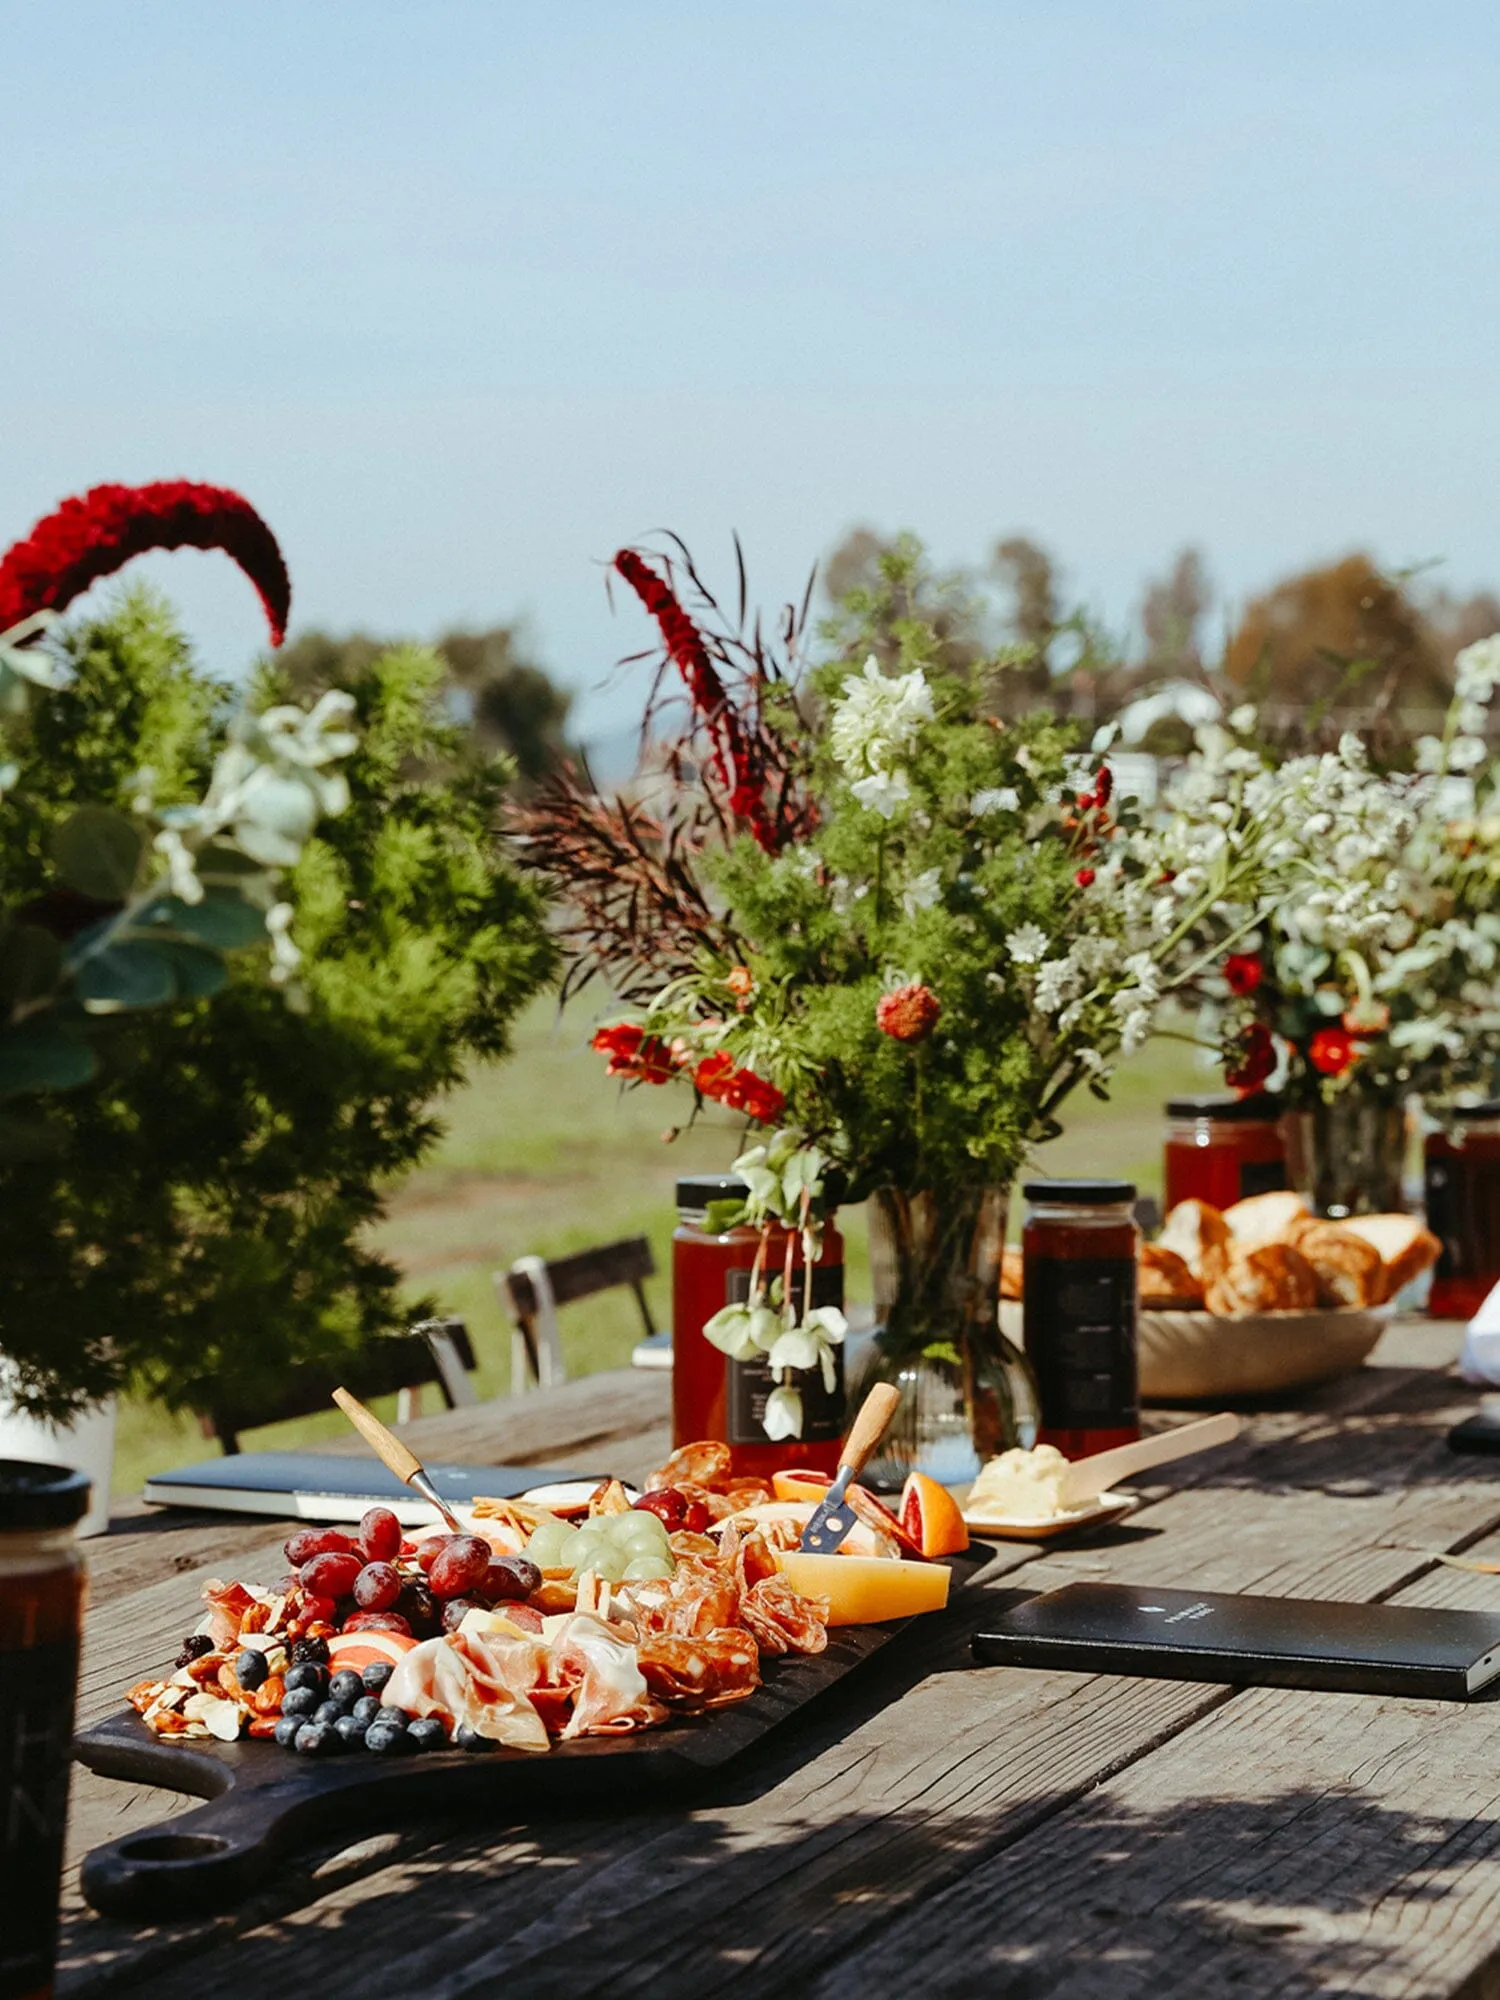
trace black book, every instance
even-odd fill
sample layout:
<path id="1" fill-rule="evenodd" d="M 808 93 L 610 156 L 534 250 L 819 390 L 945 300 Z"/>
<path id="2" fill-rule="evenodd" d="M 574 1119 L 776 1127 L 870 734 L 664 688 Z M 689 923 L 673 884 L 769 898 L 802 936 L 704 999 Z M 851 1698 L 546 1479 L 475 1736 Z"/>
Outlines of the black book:
<path id="1" fill-rule="evenodd" d="M 1184 1591 L 1148 1586 L 1079 1583 L 1033 1597 L 975 1636 L 974 1653 L 984 1663 L 1247 1685 L 1266 1685 L 1463 1700 L 1500 1675 L 1500 1613 Z"/>
<path id="2" fill-rule="evenodd" d="M 378 1503 L 389 1506 L 406 1527 L 432 1523 L 435 1510 L 374 1458 L 303 1452 L 257 1452 L 231 1455 L 152 1476 L 144 1486 L 143 1499 L 156 1504 L 297 1518 L 323 1523 L 357 1522 L 367 1508 Z M 429 1464 L 424 1469 L 447 1504 L 470 1504 L 477 1497 L 514 1498 L 532 1489 L 577 1480 L 585 1476 L 550 1468 Z"/>

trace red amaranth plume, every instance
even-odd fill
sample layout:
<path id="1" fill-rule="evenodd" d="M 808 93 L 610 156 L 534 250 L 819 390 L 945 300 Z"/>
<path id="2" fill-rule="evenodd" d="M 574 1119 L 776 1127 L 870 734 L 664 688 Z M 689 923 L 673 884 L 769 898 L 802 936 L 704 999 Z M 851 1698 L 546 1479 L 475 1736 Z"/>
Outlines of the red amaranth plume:
<path id="1" fill-rule="evenodd" d="M 666 651 L 683 676 L 693 703 L 711 737 L 713 768 L 730 791 L 729 810 L 745 822 L 762 849 L 775 854 L 781 843 L 764 805 L 764 785 L 740 717 L 727 692 L 695 623 L 681 605 L 669 584 L 633 549 L 621 549 L 614 559 L 614 568 L 631 587 L 658 624 Z"/>
<path id="2" fill-rule="evenodd" d="M 273 647 L 283 642 L 290 605 L 290 584 L 279 546 L 263 518 L 234 490 L 190 481 L 162 481 L 136 487 L 105 483 L 66 500 L 0 559 L 0 632 L 42 610 L 60 611 L 92 584 L 143 552 L 187 546 L 224 551 L 236 562 L 256 588 L 269 623 Z"/>

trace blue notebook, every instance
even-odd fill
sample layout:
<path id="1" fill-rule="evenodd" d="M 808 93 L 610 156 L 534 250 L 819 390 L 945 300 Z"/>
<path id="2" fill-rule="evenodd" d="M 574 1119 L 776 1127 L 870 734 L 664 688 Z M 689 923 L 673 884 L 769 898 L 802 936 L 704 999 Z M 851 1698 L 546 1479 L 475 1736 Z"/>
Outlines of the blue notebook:
<path id="1" fill-rule="evenodd" d="M 354 1522 L 373 1504 L 388 1505 L 405 1527 L 430 1525 L 435 1511 L 374 1458 L 305 1452 L 253 1452 L 226 1456 L 151 1476 L 143 1488 L 143 1498 L 153 1504 L 266 1515 L 327 1523 Z M 424 1468 L 440 1494 L 450 1503 L 470 1503 L 478 1496 L 514 1498 L 531 1489 L 589 1477 L 548 1467 L 476 1466 L 437 1463 Z"/>

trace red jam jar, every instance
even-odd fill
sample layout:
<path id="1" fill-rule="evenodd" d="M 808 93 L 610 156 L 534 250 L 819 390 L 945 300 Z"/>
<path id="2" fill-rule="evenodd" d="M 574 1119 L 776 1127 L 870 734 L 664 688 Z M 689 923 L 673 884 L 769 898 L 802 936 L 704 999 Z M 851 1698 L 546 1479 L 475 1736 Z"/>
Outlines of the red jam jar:
<path id="1" fill-rule="evenodd" d="M 1242 1097 L 1224 1094 L 1172 1098 L 1165 1107 L 1168 1122 L 1164 1154 L 1164 1199 L 1167 1212 L 1184 1200 L 1197 1199 L 1223 1211 L 1244 1197 L 1286 1188 L 1288 1179 L 1279 1100 L 1264 1092 Z"/>
<path id="2" fill-rule="evenodd" d="M 679 1222 L 673 1238 L 673 1446 L 708 1438 L 729 1443 L 736 1475 L 769 1479 L 775 1471 L 804 1467 L 834 1474 L 847 1423 L 843 1348 L 835 1348 L 835 1387 L 829 1394 L 819 1369 L 796 1371 L 792 1383 L 801 1393 L 804 1413 L 802 1436 L 775 1442 L 766 1436 L 761 1419 L 775 1379 L 764 1360 L 734 1361 L 704 1337 L 703 1326 L 726 1305 L 748 1298 L 751 1271 L 761 1247 L 761 1230 L 744 1224 L 723 1230 L 709 1219 L 710 1204 L 743 1200 L 749 1189 L 740 1176 L 703 1174 L 677 1182 Z M 812 1305 L 844 1307 L 844 1242 L 831 1215 L 823 1221 L 820 1253 L 812 1275 Z M 790 1233 L 793 1273 L 800 1295 L 805 1267 L 799 1234 L 776 1227 L 770 1233 L 765 1265 L 768 1278 L 784 1271 Z"/>
<path id="3" fill-rule="evenodd" d="M 1433 1317 L 1471 1318 L 1500 1277 L 1500 1100 L 1446 1107 L 1443 1128 L 1429 1132 L 1423 1144 L 1426 1222 L 1443 1245 L 1434 1273 L 1427 1309 Z"/>
<path id="4" fill-rule="evenodd" d="M 81 1473 L 55 1465 L 0 1459 L 0 1803 L 0 1880 L 0 2000 L 44 2000 L 52 1993 L 85 1574 L 74 1533 L 89 1504 L 90 1481 Z"/>
<path id="5" fill-rule="evenodd" d="M 1052 1444 L 1068 1458 L 1078 1458 L 1137 1439 L 1139 1432 L 1136 1331 L 1138 1232 L 1133 1213 L 1136 1189 L 1130 1182 L 1099 1180 L 1030 1181 L 1022 1188 L 1027 1205 L 1022 1237 L 1024 1346 L 1037 1384 L 1041 1417 L 1036 1442 Z"/>

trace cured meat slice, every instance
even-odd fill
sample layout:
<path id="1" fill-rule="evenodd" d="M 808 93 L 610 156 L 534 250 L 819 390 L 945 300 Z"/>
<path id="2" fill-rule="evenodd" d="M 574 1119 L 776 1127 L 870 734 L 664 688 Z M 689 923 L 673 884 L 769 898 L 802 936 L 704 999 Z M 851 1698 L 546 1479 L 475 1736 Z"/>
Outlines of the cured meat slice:
<path id="1" fill-rule="evenodd" d="M 726 1629 L 695 1637 L 653 1633 L 642 1641 L 639 1648 L 640 1670 L 651 1692 L 672 1706 L 698 1713 L 746 1698 L 761 1682 L 755 1641 L 743 1631 Z"/>
<path id="2" fill-rule="evenodd" d="M 665 1710 L 651 1695 L 639 1664 L 636 1646 L 591 1613 L 578 1613 L 568 1620 L 555 1637 L 551 1650 L 555 1670 L 575 1676 L 572 1715 L 561 1733 L 566 1738 L 605 1733 L 622 1733 L 653 1726 L 665 1719 Z"/>
<path id="3" fill-rule="evenodd" d="M 826 1650 L 828 1606 L 826 1600 L 805 1597 L 794 1591 L 784 1575 L 779 1573 L 759 1579 L 740 1599 L 740 1623 L 754 1635 L 762 1652 L 775 1655 L 791 1651 L 811 1654 Z"/>
<path id="4" fill-rule="evenodd" d="M 547 1729 L 529 1694 L 544 1676 L 548 1650 L 540 1640 L 495 1633 L 469 1634 L 461 1632 L 422 1643 L 403 1656 L 383 1691 L 385 1702 L 419 1716 L 436 1715 L 509 1747 L 544 1752 L 550 1747 Z"/>
<path id="5" fill-rule="evenodd" d="M 739 1590 L 731 1567 L 689 1557 L 679 1559 L 674 1577 L 631 1592 L 637 1614 L 637 1622 L 644 1631 L 693 1637 L 734 1626 L 738 1621 Z"/>
<path id="6" fill-rule="evenodd" d="M 647 1490 L 691 1486 L 721 1490 L 730 1483 L 731 1451 L 727 1444 L 715 1441 L 698 1441 L 681 1447 L 673 1452 L 662 1467 L 651 1475 L 646 1482 Z"/>

